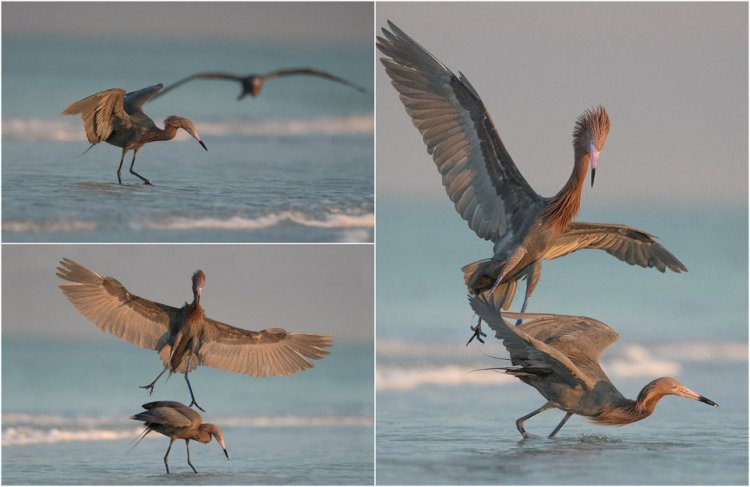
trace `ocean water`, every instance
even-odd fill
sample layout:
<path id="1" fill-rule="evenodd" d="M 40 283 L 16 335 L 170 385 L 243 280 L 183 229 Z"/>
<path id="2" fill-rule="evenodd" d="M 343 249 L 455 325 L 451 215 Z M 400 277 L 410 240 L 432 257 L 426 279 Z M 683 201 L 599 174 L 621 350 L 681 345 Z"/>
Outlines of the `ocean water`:
<path id="1" fill-rule="evenodd" d="M 98 338 L 79 340 L 3 336 L 3 385 L 2 480 L 4 484 L 278 484 L 371 485 L 373 481 L 373 360 L 372 345 L 337 343 L 328 356 L 306 372 L 283 378 L 255 379 L 201 367 L 189 375 L 197 400 L 206 411 L 204 421 L 220 425 L 231 459 L 227 461 L 218 445 L 191 442 L 191 459 L 199 474 L 193 474 L 186 462 L 184 442 L 175 442 L 169 457 L 172 474 L 167 477 L 162 460 L 170 440 L 154 432 L 132 449 L 131 441 L 144 429 L 128 417 L 140 411 L 140 405 L 151 400 L 177 400 L 188 404 L 189 394 L 182 375 L 159 381 L 152 396 L 136 386 L 149 382 L 162 369 L 155 353 L 125 344 L 105 334 Z"/>
<path id="2" fill-rule="evenodd" d="M 313 44 L 258 44 L 194 41 L 111 40 L 97 43 L 65 39 L 3 38 L 3 224 L 3 242 L 65 241 L 128 242 L 222 242 L 227 241 L 368 242 L 373 240 L 373 81 L 372 46 Z M 131 91 L 160 82 L 167 84 L 199 70 L 223 70 L 240 73 L 259 72 L 291 66 L 314 66 L 340 75 L 369 89 L 366 95 L 338 83 L 301 76 L 269 81 L 258 98 L 236 101 L 239 84 L 219 81 L 195 81 L 146 104 L 144 110 L 159 125 L 172 113 L 192 119 L 209 152 L 182 131 L 174 141 L 148 144 L 139 153 L 134 169 L 154 184 L 148 187 L 128 172 L 131 153 L 123 165 L 123 185 L 117 185 L 116 172 L 122 150 L 104 143 L 81 155 L 88 146 L 80 118 L 59 115 L 68 104 L 106 88 L 120 87 Z M 42 73 L 54 65 L 54 78 Z"/>
<path id="3" fill-rule="evenodd" d="M 650 418 L 620 428 L 597 425 L 575 415 L 552 441 L 546 438 L 565 414 L 550 409 L 526 422 L 526 430 L 540 437 L 523 441 L 514 421 L 544 404 L 544 399 L 536 390 L 507 375 L 481 369 L 505 365 L 508 354 L 499 342 L 490 337 L 485 345 L 466 345 L 474 318 L 467 302 L 460 266 L 490 256 L 492 246 L 474 235 L 446 201 L 416 201 L 379 198 L 377 261 L 377 482 L 384 485 L 401 484 L 748 484 L 748 314 L 747 207 L 695 207 L 686 205 L 614 206 L 582 210 L 579 220 L 624 223 L 654 233 L 690 270 L 678 275 L 629 266 L 603 252 L 583 251 L 544 264 L 541 280 L 530 302 L 529 311 L 592 316 L 614 327 L 621 339 L 603 352 L 601 362 L 612 381 L 626 397 L 635 398 L 642 387 L 656 377 L 673 376 L 692 389 L 720 403 L 719 409 L 678 397 L 664 397 Z M 511 310 L 519 310 L 523 296 L 523 281 Z"/>

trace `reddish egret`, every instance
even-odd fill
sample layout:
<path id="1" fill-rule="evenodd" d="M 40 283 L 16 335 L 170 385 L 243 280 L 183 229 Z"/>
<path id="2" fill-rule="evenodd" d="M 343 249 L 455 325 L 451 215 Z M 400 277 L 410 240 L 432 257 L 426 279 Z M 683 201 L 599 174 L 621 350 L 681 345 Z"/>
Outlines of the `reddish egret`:
<path id="1" fill-rule="evenodd" d="M 690 390 L 673 378 L 664 377 L 652 381 L 643 388 L 635 401 L 627 399 L 615 388 L 598 363 L 601 352 L 619 338 L 618 334 L 605 324 L 587 317 L 544 314 L 526 314 L 506 313 L 506 315 L 522 319 L 533 319 L 519 326 L 513 326 L 502 319 L 500 303 L 495 303 L 491 294 L 487 293 L 470 298 L 470 303 L 475 312 L 495 331 L 496 338 L 500 339 L 510 355 L 512 367 L 499 367 L 507 374 L 515 376 L 525 383 L 535 388 L 548 401 L 543 406 L 516 421 L 517 428 L 525 438 L 529 436 L 522 425 L 526 420 L 550 408 L 559 408 L 567 414 L 549 436 L 552 439 L 573 414 L 585 416 L 595 422 L 607 425 L 624 425 L 646 418 L 652 414 L 659 400 L 666 395 L 675 395 L 692 399 L 717 407 L 716 403 Z"/>
<path id="2" fill-rule="evenodd" d="M 203 148 L 207 150 L 193 124 L 189 119 L 173 115 L 168 117 L 164 122 L 165 129 L 159 129 L 152 120 L 143 111 L 143 104 L 163 90 L 163 84 L 157 84 L 140 90 L 127 93 L 122 89 L 110 89 L 97 93 L 72 104 L 63 111 L 63 115 L 81 114 L 88 141 L 92 146 L 104 141 L 112 145 L 122 148 L 122 155 L 117 171 L 118 183 L 122 185 L 121 170 L 125 155 L 130 150 L 134 150 L 129 172 L 141 179 L 147 185 L 151 185 L 150 181 L 134 171 L 134 164 L 137 153 L 142 146 L 149 142 L 169 140 L 174 138 L 178 129 L 183 129 L 199 142 Z"/>
<path id="3" fill-rule="evenodd" d="M 320 77 L 334 81 L 348 86 L 358 91 L 365 93 L 366 89 L 345 79 L 328 72 L 312 68 L 290 68 L 273 71 L 263 74 L 250 74 L 245 76 L 222 72 L 199 72 L 182 79 L 168 86 L 159 96 L 163 95 L 175 88 L 195 79 L 214 79 L 236 81 L 240 83 L 242 91 L 238 97 L 239 101 L 247 95 L 254 97 L 258 96 L 265 81 L 271 79 L 289 76 L 304 75 Z"/>
<path id="4" fill-rule="evenodd" d="M 502 142 L 478 93 L 462 73 L 457 77 L 440 61 L 395 25 L 388 21 L 391 30 L 382 29 L 383 37 L 378 37 L 378 49 L 388 57 L 380 58 L 410 117 L 420 133 L 442 176 L 443 184 L 456 209 L 478 236 L 494 243 L 493 258 L 464 266 L 465 279 L 471 292 L 476 294 L 487 289 L 504 293 L 503 306 L 508 307 L 518 279 L 527 277 L 527 288 L 521 311 L 524 312 L 541 275 L 541 260 L 558 257 L 582 248 L 600 248 L 622 260 L 645 267 L 655 267 L 663 272 L 666 266 L 676 272 L 688 270 L 676 258 L 643 232 L 623 226 L 581 223 L 571 226 L 579 208 L 583 184 L 590 163 L 592 187 L 600 152 L 603 148 L 610 128 L 610 119 L 602 106 L 586 111 L 578 118 L 573 135 L 574 167 L 570 178 L 556 196 L 545 198 L 536 193 L 522 176 Z M 478 323 L 471 338 L 485 336 Z"/>
<path id="5" fill-rule="evenodd" d="M 155 401 L 143 405 L 144 411 L 130 417 L 132 419 L 145 422 L 146 429 L 139 437 L 139 442 L 153 430 L 170 438 L 170 443 L 164 458 L 167 473 L 169 475 L 168 456 L 175 440 L 182 439 L 186 441 L 187 459 L 188 464 L 196 474 L 197 471 L 190 461 L 189 441 L 193 440 L 203 443 L 210 443 L 212 436 L 221 447 L 227 459 L 229 459 L 229 455 L 225 446 L 222 430 L 216 425 L 208 423 L 202 423 L 202 416 L 187 406 L 177 401 Z"/>
<path id="6" fill-rule="evenodd" d="M 289 375 L 314 367 L 310 359 L 321 359 L 330 352 L 324 349 L 332 346 L 333 340 L 329 336 L 288 332 L 280 328 L 270 328 L 260 331 L 250 331 L 224 324 L 206 316 L 199 300 L 207 279 L 200 269 L 192 275 L 193 302 L 178 308 L 148 300 L 132 294 L 114 278 L 102 276 L 65 257 L 57 269 L 57 276 L 69 282 L 59 286 L 70 302 L 87 318 L 95 323 L 99 328 L 138 346 L 157 351 L 164 365 L 163 371 L 149 384 L 143 387 L 152 392 L 157 381 L 166 371 L 183 373 L 191 396 L 190 406 L 194 405 L 204 411 L 196 402 L 187 374 L 200 365 L 256 377 Z"/>

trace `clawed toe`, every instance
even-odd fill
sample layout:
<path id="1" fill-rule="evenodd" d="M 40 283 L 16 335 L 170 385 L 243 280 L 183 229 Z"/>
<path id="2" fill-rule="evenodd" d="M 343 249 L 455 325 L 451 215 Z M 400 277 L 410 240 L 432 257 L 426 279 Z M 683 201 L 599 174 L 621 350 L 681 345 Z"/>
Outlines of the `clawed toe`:
<path id="1" fill-rule="evenodd" d="M 198 405 L 198 403 L 194 401 L 192 401 L 189 406 L 190 407 L 194 406 L 193 405 L 201 411 L 203 412 L 207 412 L 202 407 Z"/>
<path id="2" fill-rule="evenodd" d="M 466 345 L 467 346 L 476 338 L 479 342 L 483 344 L 485 343 L 483 339 L 483 337 L 487 337 L 487 334 L 482 331 L 481 328 L 480 324 L 478 324 L 475 326 L 470 327 L 470 328 L 474 333 L 467 342 Z"/>

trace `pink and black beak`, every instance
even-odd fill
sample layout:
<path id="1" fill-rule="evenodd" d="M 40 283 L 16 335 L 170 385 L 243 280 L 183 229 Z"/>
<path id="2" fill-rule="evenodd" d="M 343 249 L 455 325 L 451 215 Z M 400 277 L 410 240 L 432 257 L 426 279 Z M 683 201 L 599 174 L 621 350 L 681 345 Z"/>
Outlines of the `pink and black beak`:
<path id="1" fill-rule="evenodd" d="M 186 128 L 185 130 L 207 151 L 208 150 L 206 146 L 202 140 L 201 139 L 197 131 L 194 127 L 191 126 L 190 128 Z"/>
<path id="2" fill-rule="evenodd" d="M 702 402 L 715 407 L 719 407 L 719 405 L 715 402 L 683 386 L 678 388 L 676 395 L 688 398 Z"/>
<path id="3" fill-rule="evenodd" d="M 216 438 L 225 455 L 225 456 L 229 461 L 230 457 L 224 443 L 223 437 L 219 437 L 217 436 Z"/>
<path id="4" fill-rule="evenodd" d="M 599 154 L 600 153 L 596 148 L 594 143 L 592 139 L 589 146 L 589 158 L 591 166 L 591 187 L 593 187 L 595 178 L 595 174 L 597 166 Z"/>

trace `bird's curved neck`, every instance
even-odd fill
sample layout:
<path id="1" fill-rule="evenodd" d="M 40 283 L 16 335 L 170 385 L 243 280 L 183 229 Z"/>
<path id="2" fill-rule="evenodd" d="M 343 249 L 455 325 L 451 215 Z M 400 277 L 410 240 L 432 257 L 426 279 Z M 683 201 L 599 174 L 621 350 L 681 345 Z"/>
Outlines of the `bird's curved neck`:
<path id="1" fill-rule="evenodd" d="M 589 163 L 589 158 L 586 152 L 580 153 L 576 149 L 574 170 L 568 180 L 561 190 L 554 196 L 549 201 L 546 207 L 540 215 L 543 219 L 544 224 L 549 228 L 553 228 L 557 233 L 562 234 L 570 223 L 574 220 L 579 210 L 580 206 L 581 195 Z"/>
<path id="2" fill-rule="evenodd" d="M 211 435 L 210 432 L 203 428 L 206 426 L 202 424 L 199 429 L 199 430 L 193 439 L 196 441 L 203 443 L 210 443 L 211 439 Z"/>
<path id="3" fill-rule="evenodd" d="M 144 139 L 146 142 L 161 141 L 172 140 L 176 136 L 177 128 L 171 125 L 167 125 L 164 129 L 159 129 L 158 127 L 148 132 L 144 135 Z"/>
<path id="4" fill-rule="evenodd" d="M 602 412 L 596 417 L 592 418 L 595 422 L 612 425 L 622 425 L 631 423 L 646 418 L 652 414 L 658 402 L 665 394 L 652 390 L 652 383 L 643 388 L 636 401 L 625 399 L 612 405 L 605 407 Z"/>

